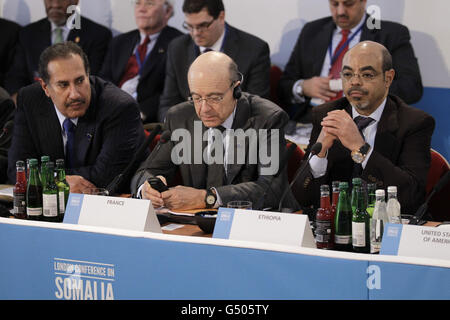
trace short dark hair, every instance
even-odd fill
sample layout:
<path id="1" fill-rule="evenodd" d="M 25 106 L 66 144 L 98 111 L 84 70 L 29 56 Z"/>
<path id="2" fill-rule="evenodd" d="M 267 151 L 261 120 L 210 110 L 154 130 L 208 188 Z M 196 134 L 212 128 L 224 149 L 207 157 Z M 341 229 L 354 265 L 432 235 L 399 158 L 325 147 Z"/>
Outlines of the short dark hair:
<path id="1" fill-rule="evenodd" d="M 53 45 L 45 49 L 40 56 L 39 63 L 39 72 L 40 76 L 45 83 L 48 84 L 50 77 L 48 71 L 48 64 L 52 61 L 58 59 L 63 59 L 70 58 L 71 55 L 79 55 L 83 61 L 86 74 L 90 74 L 90 68 L 88 58 L 84 52 L 78 45 L 71 41 L 65 42 Z"/>
<path id="2" fill-rule="evenodd" d="M 182 7 L 183 13 L 191 14 L 194 13 L 198 13 L 204 9 L 205 7 L 210 15 L 215 19 L 217 19 L 220 13 L 220 12 L 225 10 L 224 7 L 222 0 L 185 0 Z"/>
<path id="3" fill-rule="evenodd" d="M 382 50 L 382 69 L 383 73 L 392 69 L 393 68 L 392 57 L 389 51 L 384 47 Z"/>

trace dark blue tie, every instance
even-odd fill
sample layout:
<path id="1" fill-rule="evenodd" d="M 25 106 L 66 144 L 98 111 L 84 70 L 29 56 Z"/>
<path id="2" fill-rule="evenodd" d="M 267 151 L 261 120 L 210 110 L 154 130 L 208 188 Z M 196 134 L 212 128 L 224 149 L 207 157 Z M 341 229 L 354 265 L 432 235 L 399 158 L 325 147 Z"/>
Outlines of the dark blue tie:
<path id="1" fill-rule="evenodd" d="M 73 164 L 74 154 L 73 155 L 74 149 L 74 140 L 75 128 L 76 128 L 72 121 L 68 118 L 66 118 L 63 123 L 63 126 L 67 137 L 66 150 L 66 159 L 67 167 L 69 168 L 73 168 Z"/>

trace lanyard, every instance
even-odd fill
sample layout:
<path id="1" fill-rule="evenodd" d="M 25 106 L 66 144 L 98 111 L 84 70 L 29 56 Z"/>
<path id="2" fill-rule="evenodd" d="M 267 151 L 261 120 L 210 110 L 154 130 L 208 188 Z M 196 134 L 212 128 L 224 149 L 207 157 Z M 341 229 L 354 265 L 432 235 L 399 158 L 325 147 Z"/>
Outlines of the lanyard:
<path id="1" fill-rule="evenodd" d="M 139 46 L 138 46 L 135 51 L 134 54 L 135 55 L 139 70 L 139 75 L 141 75 L 142 71 L 142 66 L 145 65 L 146 62 L 150 54 L 147 52 L 146 56 L 144 60 L 145 61 L 141 61 L 138 49 Z"/>
<path id="2" fill-rule="evenodd" d="M 332 40 L 331 43 L 329 45 L 328 50 L 330 58 L 330 65 L 332 66 L 336 60 L 340 55 L 344 49 L 345 49 L 358 33 L 360 33 L 364 25 L 363 23 L 346 41 L 334 55 L 333 57 L 332 54 Z"/>

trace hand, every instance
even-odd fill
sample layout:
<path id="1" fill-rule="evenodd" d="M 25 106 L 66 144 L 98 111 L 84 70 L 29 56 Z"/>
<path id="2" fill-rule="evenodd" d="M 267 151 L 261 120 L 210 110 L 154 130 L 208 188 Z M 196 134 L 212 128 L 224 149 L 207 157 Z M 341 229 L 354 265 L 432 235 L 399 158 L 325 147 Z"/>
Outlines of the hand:
<path id="1" fill-rule="evenodd" d="M 324 158 L 329 148 L 331 148 L 335 140 L 339 139 L 334 135 L 327 132 L 326 132 L 323 127 L 316 142 L 320 142 L 322 144 L 322 148 L 320 152 L 316 155 L 319 156 L 317 157 Z"/>
<path id="2" fill-rule="evenodd" d="M 67 175 L 66 178 L 67 183 L 69 184 L 71 194 L 72 193 L 84 193 L 88 191 L 88 190 L 92 188 L 96 188 L 96 186 L 89 181 L 78 175 Z"/>
<path id="3" fill-rule="evenodd" d="M 156 190 L 152 188 L 148 181 L 145 181 L 145 182 L 141 191 L 141 195 L 143 199 L 147 199 L 151 200 L 151 202 L 154 208 L 157 208 L 165 206 L 164 200 L 163 199 L 161 193 Z M 162 176 L 157 176 L 166 186 L 167 184 L 166 179 Z"/>
<path id="4" fill-rule="evenodd" d="M 162 193 L 162 197 L 167 208 L 174 210 L 188 210 L 192 209 L 205 208 L 205 204 L 206 190 L 202 190 L 189 187 L 181 186 L 176 187 Z"/>
<path id="5" fill-rule="evenodd" d="M 319 98 L 325 101 L 329 101 L 332 98 L 336 97 L 336 93 L 331 90 L 329 86 L 329 81 L 331 78 L 331 76 L 327 77 L 315 77 L 308 79 L 303 82 L 303 95 L 313 98 Z"/>
<path id="6" fill-rule="evenodd" d="M 334 135 L 339 139 L 343 146 L 351 151 L 359 149 L 365 142 L 356 125 L 351 116 L 344 110 L 334 110 L 329 112 L 325 118 L 323 118 L 321 124 L 326 134 Z"/>

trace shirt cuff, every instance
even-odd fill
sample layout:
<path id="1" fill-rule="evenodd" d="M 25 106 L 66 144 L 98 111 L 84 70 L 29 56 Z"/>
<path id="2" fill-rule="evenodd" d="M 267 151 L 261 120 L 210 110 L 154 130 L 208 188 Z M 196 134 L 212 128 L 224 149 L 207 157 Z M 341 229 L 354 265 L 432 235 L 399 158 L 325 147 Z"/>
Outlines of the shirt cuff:
<path id="1" fill-rule="evenodd" d="M 328 162 L 327 155 L 323 158 L 321 158 L 316 155 L 315 155 L 310 159 L 310 163 L 311 172 L 314 178 L 319 178 L 325 175 L 326 173 L 327 166 Z"/>
<path id="2" fill-rule="evenodd" d="M 294 103 L 302 103 L 306 101 L 304 97 L 304 96 L 298 94 L 296 90 L 296 89 L 300 84 L 300 83 L 304 81 L 305 80 L 301 79 L 295 82 L 292 88 L 293 100 Z"/>
<path id="3" fill-rule="evenodd" d="M 215 191 L 216 195 L 216 201 L 213 207 L 214 208 L 218 208 L 223 205 L 222 201 L 218 192 L 216 188 L 215 187 L 211 187 L 211 189 L 213 189 Z"/>
<path id="4" fill-rule="evenodd" d="M 138 189 L 136 195 L 136 196 L 138 199 L 142 199 L 142 195 L 141 192 L 144 185 L 143 183 Z"/>

